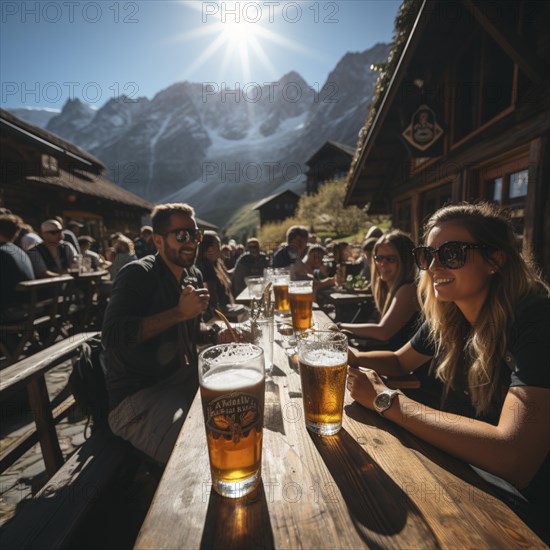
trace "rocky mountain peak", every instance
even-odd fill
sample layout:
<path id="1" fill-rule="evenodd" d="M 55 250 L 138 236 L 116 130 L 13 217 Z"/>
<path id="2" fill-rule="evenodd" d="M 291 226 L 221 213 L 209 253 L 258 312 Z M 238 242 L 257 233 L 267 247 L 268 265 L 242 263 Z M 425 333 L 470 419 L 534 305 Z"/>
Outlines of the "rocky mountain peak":
<path id="1" fill-rule="evenodd" d="M 201 217 L 222 225 L 245 203 L 256 201 L 283 188 L 290 188 L 300 193 L 304 191 L 305 161 L 328 139 L 355 147 L 358 132 L 367 118 L 369 105 L 378 74 L 370 69 L 371 64 L 385 61 L 391 48 L 386 44 L 377 44 L 369 50 L 345 54 L 328 76 L 321 90 L 313 90 L 296 70 L 286 73 L 277 82 L 249 85 L 235 91 L 213 83 L 178 82 L 160 91 L 150 100 L 143 98 L 132 100 L 124 96 L 110 100 L 97 111 L 77 99 L 67 101 L 61 113 L 48 120 L 47 129 L 76 144 L 100 159 L 108 168 L 113 181 L 151 201 L 174 200 L 191 202 Z"/>

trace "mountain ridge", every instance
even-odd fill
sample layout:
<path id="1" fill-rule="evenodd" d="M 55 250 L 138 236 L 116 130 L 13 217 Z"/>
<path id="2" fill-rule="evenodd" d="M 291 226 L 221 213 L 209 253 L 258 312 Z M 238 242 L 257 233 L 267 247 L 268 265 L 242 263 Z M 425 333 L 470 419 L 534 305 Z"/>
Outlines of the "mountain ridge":
<path id="1" fill-rule="evenodd" d="M 100 159 L 107 167 L 109 177 L 117 184 L 152 202 L 185 201 L 193 205 L 199 216 L 222 226 L 240 206 L 288 188 L 300 193 L 305 191 L 305 162 L 327 140 L 355 147 L 358 133 L 366 118 L 378 74 L 370 69 L 370 65 L 386 61 L 391 45 L 379 43 L 364 52 L 347 52 L 329 74 L 321 89 L 312 89 L 296 71 L 289 71 L 276 82 L 264 84 L 250 83 L 234 90 L 210 83 L 177 82 L 156 93 L 152 99 L 142 97 L 131 100 L 124 96 L 110 100 L 97 111 L 77 99 L 68 100 L 59 114 L 45 117 L 46 129 L 72 142 Z M 9 110 L 20 117 L 21 109 Z M 34 111 L 33 120 L 40 120 L 40 115 Z"/>

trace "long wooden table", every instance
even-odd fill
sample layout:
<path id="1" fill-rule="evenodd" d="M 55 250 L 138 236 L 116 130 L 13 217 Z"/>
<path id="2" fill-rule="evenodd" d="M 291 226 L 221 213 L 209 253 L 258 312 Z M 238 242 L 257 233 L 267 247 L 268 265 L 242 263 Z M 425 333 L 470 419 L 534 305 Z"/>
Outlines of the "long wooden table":
<path id="1" fill-rule="evenodd" d="M 273 376 L 266 381 L 266 396 L 261 487 L 254 493 L 238 500 L 222 498 L 212 490 L 203 418 L 199 394 L 193 403 L 135 545 L 136 549 L 251 548 L 423 548 L 545 548 L 544 544 L 507 505 L 493 495 L 489 487 L 470 467 L 425 443 L 378 415 L 346 398 L 343 428 L 336 436 L 324 438 L 308 434 L 304 424 L 300 378 L 297 367 L 280 346 L 275 344 Z M 329 320 L 322 312 L 315 312 L 316 324 L 324 326 Z"/>

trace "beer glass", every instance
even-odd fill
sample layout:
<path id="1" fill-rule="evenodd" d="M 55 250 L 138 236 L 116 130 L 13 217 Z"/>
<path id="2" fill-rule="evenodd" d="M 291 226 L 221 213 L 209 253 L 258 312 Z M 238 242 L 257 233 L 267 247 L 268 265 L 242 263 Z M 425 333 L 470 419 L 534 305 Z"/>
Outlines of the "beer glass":
<path id="1" fill-rule="evenodd" d="M 288 290 L 293 328 L 297 331 L 303 331 L 312 327 L 312 322 L 313 284 L 311 280 L 306 280 L 302 281 L 290 281 Z"/>
<path id="2" fill-rule="evenodd" d="M 247 343 L 231 343 L 210 347 L 199 354 L 199 378 L 201 398 L 205 424 L 213 488 L 216 492 L 225 497 L 236 498 L 242 497 L 254 490 L 260 482 L 264 407 L 265 383 L 263 350 L 257 346 Z"/>
<path id="3" fill-rule="evenodd" d="M 297 348 L 302 388 L 305 420 L 307 429 L 313 433 L 323 436 L 334 435 L 341 429 L 347 369 L 348 346 L 346 334 L 333 331 L 307 331 L 298 338 Z"/>
<path id="4" fill-rule="evenodd" d="M 262 298 L 262 294 L 264 289 L 264 277 L 248 276 L 250 277 L 245 277 L 245 282 L 247 286 L 249 292 L 250 298 L 258 300 Z"/>
<path id="5" fill-rule="evenodd" d="M 270 274 L 270 279 L 272 283 L 272 287 L 275 301 L 275 311 L 281 316 L 288 315 L 290 312 L 290 305 L 288 292 L 290 277 L 290 273 L 288 269 L 280 268 L 274 268 Z"/>
<path id="6" fill-rule="evenodd" d="M 271 315 L 263 313 L 259 315 L 251 321 L 251 332 L 254 343 L 263 349 L 264 353 L 265 372 L 269 375 L 271 374 L 273 367 L 274 332 L 275 321 L 274 320 L 273 312 L 271 309 Z"/>

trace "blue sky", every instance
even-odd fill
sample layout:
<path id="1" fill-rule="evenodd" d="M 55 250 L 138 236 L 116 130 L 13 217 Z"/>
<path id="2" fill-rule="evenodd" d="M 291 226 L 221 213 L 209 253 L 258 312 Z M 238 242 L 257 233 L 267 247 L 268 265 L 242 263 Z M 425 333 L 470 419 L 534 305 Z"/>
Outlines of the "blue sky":
<path id="1" fill-rule="evenodd" d="M 311 86 L 322 85 L 331 70 L 346 52 L 364 51 L 379 42 L 388 42 L 392 39 L 394 19 L 401 0 L 312 1 L 288 2 L 284 0 L 268 1 L 222 2 L 162 0 L 150 1 L 15 1 L 3 0 L 0 4 L 0 74 L 2 107 L 61 108 L 68 97 L 77 97 L 99 108 L 109 99 L 122 95 L 151 97 L 174 82 L 185 81 L 210 83 L 221 88 L 273 82 L 292 70 L 297 71 Z"/>

